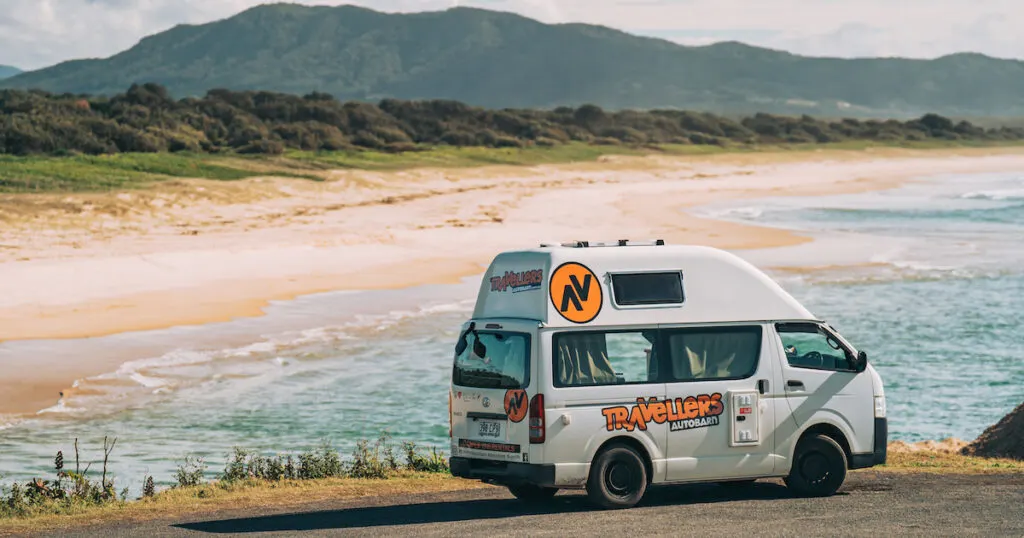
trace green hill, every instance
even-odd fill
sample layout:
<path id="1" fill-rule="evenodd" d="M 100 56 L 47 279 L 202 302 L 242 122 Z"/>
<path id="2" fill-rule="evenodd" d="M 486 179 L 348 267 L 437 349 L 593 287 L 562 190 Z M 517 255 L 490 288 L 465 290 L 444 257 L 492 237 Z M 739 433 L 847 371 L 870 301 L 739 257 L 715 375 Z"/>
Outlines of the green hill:
<path id="1" fill-rule="evenodd" d="M 0 80 L 15 76 L 21 73 L 21 70 L 12 66 L 0 65 Z"/>
<path id="2" fill-rule="evenodd" d="M 109 58 L 71 61 L 4 80 L 0 86 L 77 93 L 114 94 L 137 82 L 156 82 L 178 96 L 201 95 L 211 88 L 256 89 L 302 94 L 319 90 L 343 99 L 377 100 L 389 96 L 403 99 L 444 98 L 490 107 L 550 107 L 591 103 L 608 108 L 680 108 L 735 113 L 759 111 L 844 116 L 918 116 L 926 112 L 966 116 L 1024 115 L 1024 62 L 996 59 L 976 54 L 958 54 L 933 60 L 812 58 L 730 42 L 703 47 L 685 47 L 663 40 L 640 37 L 602 27 L 580 24 L 548 25 L 513 14 L 466 8 L 410 14 L 387 14 L 353 6 L 318 7 L 278 4 L 257 7 L 221 21 L 195 26 L 183 25 L 144 39 L 133 48 Z"/>

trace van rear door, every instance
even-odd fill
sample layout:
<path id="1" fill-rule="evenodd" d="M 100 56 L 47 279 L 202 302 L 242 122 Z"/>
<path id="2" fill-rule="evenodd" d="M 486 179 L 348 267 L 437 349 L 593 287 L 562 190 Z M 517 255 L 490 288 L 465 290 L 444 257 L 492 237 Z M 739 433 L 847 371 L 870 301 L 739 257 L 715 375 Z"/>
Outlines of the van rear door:
<path id="1" fill-rule="evenodd" d="M 466 323 L 460 332 L 453 364 L 451 391 L 452 455 L 469 458 L 506 461 L 528 462 L 529 446 L 529 424 L 528 415 L 531 392 L 533 365 L 535 354 L 537 325 L 522 322 L 482 321 L 477 320 Z"/>

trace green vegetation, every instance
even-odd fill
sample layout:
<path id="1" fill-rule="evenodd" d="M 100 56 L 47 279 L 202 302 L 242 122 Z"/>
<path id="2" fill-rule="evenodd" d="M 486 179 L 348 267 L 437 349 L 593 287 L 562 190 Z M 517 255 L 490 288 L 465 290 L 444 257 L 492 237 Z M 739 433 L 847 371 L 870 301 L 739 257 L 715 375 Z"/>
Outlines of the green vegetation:
<path id="1" fill-rule="evenodd" d="M 7 79 L 0 86 L 111 95 L 134 83 L 153 82 L 166 85 L 175 96 L 201 96 L 210 88 L 263 89 L 296 94 L 318 91 L 358 100 L 445 98 L 490 107 L 544 108 L 592 103 L 611 109 L 675 108 L 748 114 L 756 112 L 866 117 L 916 117 L 930 111 L 946 115 L 1002 116 L 1024 114 L 1024 62 L 992 58 L 977 54 L 957 54 L 932 60 L 812 58 L 730 42 L 691 48 L 662 40 L 636 36 L 603 27 L 581 24 L 548 25 L 513 14 L 466 8 L 411 14 L 389 14 L 351 6 L 332 7 L 279 4 L 256 7 L 224 20 L 201 25 L 181 25 L 141 40 L 135 47 L 106 59 L 75 60 Z"/>
<path id="2" fill-rule="evenodd" d="M 190 490 L 202 498 L 209 489 L 233 490 L 242 487 L 291 483 L 298 481 L 388 479 L 418 473 L 449 473 L 446 457 L 433 449 L 425 452 L 412 443 L 405 442 L 397 450 L 385 432 L 372 444 L 365 440 L 358 442 L 350 459 L 345 462 L 329 442 L 323 441 L 319 447 L 296 454 L 264 455 L 237 447 L 229 456 L 223 471 L 216 475 L 213 482 L 206 482 L 206 464 L 202 458 L 186 455 L 176 471 L 171 489 Z M 118 496 L 112 479 L 108 479 L 107 466 L 117 440 L 104 439 L 103 466 L 99 482 L 89 478 L 89 465 L 82 471 L 78 451 L 78 443 L 76 438 L 75 471 L 66 470 L 63 454 L 59 451 L 55 459 L 56 478 L 52 480 L 37 479 L 0 488 L 0 530 L 4 519 L 76 514 L 112 506 L 124 506 L 128 501 L 129 488 L 124 488 Z M 150 475 L 144 478 L 140 501 L 160 496 Z"/>
<path id="3" fill-rule="evenodd" d="M 377 150 L 390 153 L 408 153 L 438 146 L 504 148 L 555 147 L 575 141 L 598 146 L 745 146 L 783 144 L 815 144 L 866 141 L 891 144 L 934 141 L 993 142 L 1024 139 L 1024 127 L 983 128 L 930 113 L 913 120 L 820 120 L 807 115 L 795 117 L 760 114 L 735 120 L 707 113 L 670 110 L 608 112 L 594 105 L 548 110 L 484 109 L 453 101 L 402 101 L 387 98 L 378 104 L 339 101 L 319 92 L 302 97 L 271 92 L 212 90 L 202 98 L 172 99 L 165 88 L 154 84 L 132 85 L 126 92 L 110 98 L 56 95 L 38 91 L 0 90 L 0 155 L 99 155 L 119 153 L 193 153 L 249 155 L 281 155 L 288 150 L 331 151 Z M 206 168 L 215 165 L 182 159 L 139 160 L 134 158 L 103 163 L 122 171 L 140 171 L 140 163 L 150 173 L 174 176 L 196 174 L 225 179 L 243 177 L 234 171 Z"/>
<path id="4" fill-rule="evenodd" d="M 80 155 L 62 158 L 46 157 L 17 157 L 0 154 L 0 192 L 52 192 L 97 191 L 137 187 L 172 178 L 204 178 L 224 180 L 240 179 L 257 175 L 257 173 L 214 163 L 202 156 L 183 154 L 118 154 L 94 156 Z M 274 175 L 290 175 L 284 171 L 278 171 Z"/>
<path id="5" fill-rule="evenodd" d="M 144 188 L 155 183 L 180 178 L 197 178 L 228 181 L 263 176 L 303 178 L 316 181 L 323 180 L 329 170 L 350 169 L 391 171 L 423 167 L 453 168 L 492 165 L 532 165 L 590 161 L 606 155 L 640 155 L 653 152 L 694 153 L 724 150 L 716 146 L 670 147 L 656 149 L 590 145 L 579 143 L 570 143 L 553 148 L 533 147 L 522 148 L 450 147 L 423 147 L 411 152 L 393 153 L 355 148 L 345 151 L 319 151 L 290 150 L 279 156 L 187 153 L 131 153 L 104 155 L 26 156 L 0 155 L 0 193 L 97 192 L 124 189 Z"/>
<path id="6" fill-rule="evenodd" d="M 227 181 L 263 176 L 327 179 L 329 171 L 341 168 L 391 170 L 418 167 L 459 167 L 489 165 L 531 165 L 594 160 L 602 156 L 661 153 L 685 155 L 743 151 L 829 149 L 860 149 L 878 145 L 918 148 L 1024 144 L 1024 126 L 993 126 L 988 128 L 931 114 L 907 121 L 889 120 L 823 119 L 762 114 L 732 119 L 707 113 L 667 110 L 610 112 L 593 105 L 549 110 L 483 109 L 452 101 L 381 101 L 378 105 L 340 101 L 320 93 L 301 97 L 280 93 L 213 90 L 202 98 L 172 99 L 163 87 L 147 83 L 110 98 L 56 95 L 38 91 L 0 90 L 0 193 L 86 192 L 143 187 L 173 178 L 201 178 Z"/>

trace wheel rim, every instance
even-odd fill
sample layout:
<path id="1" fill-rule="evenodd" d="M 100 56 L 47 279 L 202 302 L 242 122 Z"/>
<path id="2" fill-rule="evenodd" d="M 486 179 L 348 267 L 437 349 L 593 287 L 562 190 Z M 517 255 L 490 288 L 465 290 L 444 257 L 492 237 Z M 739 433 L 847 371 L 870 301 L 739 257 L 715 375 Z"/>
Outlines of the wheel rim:
<path id="1" fill-rule="evenodd" d="M 825 455 L 819 452 L 812 452 L 803 457 L 801 463 L 801 473 L 809 484 L 816 485 L 823 483 L 829 478 L 830 473 L 829 469 L 830 467 L 828 459 Z"/>
<path id="2" fill-rule="evenodd" d="M 613 462 L 608 468 L 605 474 L 605 482 L 610 492 L 619 497 L 625 497 L 632 493 L 635 479 L 635 474 L 632 468 L 627 464 L 620 462 Z"/>

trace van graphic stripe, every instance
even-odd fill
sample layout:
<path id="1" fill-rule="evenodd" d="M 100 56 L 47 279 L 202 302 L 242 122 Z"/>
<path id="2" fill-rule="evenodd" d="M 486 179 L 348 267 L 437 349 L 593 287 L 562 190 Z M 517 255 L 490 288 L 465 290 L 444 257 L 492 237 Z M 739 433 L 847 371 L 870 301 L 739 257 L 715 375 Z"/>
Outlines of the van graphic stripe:
<path id="1" fill-rule="evenodd" d="M 484 442 L 466 439 L 460 439 L 458 443 L 460 447 L 465 448 L 498 452 L 509 453 L 516 453 L 520 451 L 520 445 L 516 444 L 511 444 L 488 442 Z"/>

